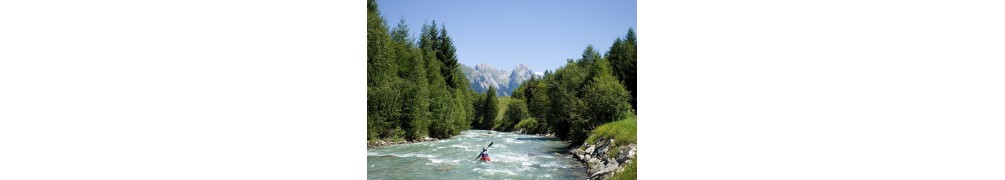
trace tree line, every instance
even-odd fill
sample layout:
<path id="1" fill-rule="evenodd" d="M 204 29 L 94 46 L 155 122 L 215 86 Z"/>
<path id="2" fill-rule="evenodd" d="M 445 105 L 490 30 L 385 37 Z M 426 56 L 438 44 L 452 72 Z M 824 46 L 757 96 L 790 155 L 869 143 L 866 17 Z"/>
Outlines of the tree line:
<path id="1" fill-rule="evenodd" d="M 444 25 L 437 26 L 435 21 L 430 24 L 424 24 L 418 40 L 410 39 L 409 29 L 403 18 L 397 25 L 389 30 L 374 0 L 369 0 L 367 7 L 367 140 L 372 141 L 385 139 L 392 140 L 414 140 L 428 137 L 444 138 L 459 134 L 463 130 L 469 129 L 474 118 L 474 91 L 469 88 L 469 83 L 460 69 L 452 40 Z"/>
<path id="2" fill-rule="evenodd" d="M 515 117 L 507 119 L 511 121 L 525 121 L 516 123 L 518 129 L 531 133 L 554 133 L 557 137 L 572 141 L 574 145 L 582 143 L 593 129 L 602 124 L 623 119 L 634 115 L 637 105 L 636 67 L 637 47 L 636 35 L 633 29 L 629 28 L 624 38 L 617 38 L 610 48 L 603 56 L 591 45 L 587 46 L 579 59 L 567 59 L 567 64 L 559 68 L 554 72 L 546 71 L 542 79 L 532 78 L 517 88 L 512 97 L 521 101 L 507 110 L 519 111 L 527 110 L 527 117 L 519 120 Z M 514 116 L 518 116 L 519 112 L 513 112 Z"/>

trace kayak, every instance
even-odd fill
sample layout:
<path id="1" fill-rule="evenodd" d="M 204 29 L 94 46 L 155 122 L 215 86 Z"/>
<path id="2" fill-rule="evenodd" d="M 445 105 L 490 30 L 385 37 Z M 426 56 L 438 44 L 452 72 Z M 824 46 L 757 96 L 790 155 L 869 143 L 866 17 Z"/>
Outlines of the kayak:
<path id="1" fill-rule="evenodd" d="M 483 161 L 487 162 L 491 160 L 486 152 L 494 143 L 495 142 L 490 142 L 490 144 L 486 147 L 482 149 L 482 153 L 477 157 L 475 158 L 479 158 L 477 159 Z"/>

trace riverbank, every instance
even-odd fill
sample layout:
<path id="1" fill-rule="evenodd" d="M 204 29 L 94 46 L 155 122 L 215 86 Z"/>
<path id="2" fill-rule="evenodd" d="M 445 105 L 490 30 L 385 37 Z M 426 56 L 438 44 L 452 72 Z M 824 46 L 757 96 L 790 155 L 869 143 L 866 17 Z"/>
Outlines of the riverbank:
<path id="1" fill-rule="evenodd" d="M 542 134 L 529 133 L 525 133 L 521 130 L 518 130 L 511 132 L 514 133 L 529 135 L 539 136 L 548 137 L 556 137 L 554 133 Z"/>
<path id="2" fill-rule="evenodd" d="M 587 165 L 587 174 L 589 174 L 591 179 L 620 179 L 618 178 L 611 178 L 618 174 L 625 172 L 627 166 L 634 163 L 637 150 L 637 145 L 633 143 L 621 146 L 617 146 L 614 139 L 601 138 L 598 142 L 593 144 L 585 143 L 581 146 L 569 151 L 577 159 Z M 634 178 L 634 167 L 631 173 Z"/>
<path id="3" fill-rule="evenodd" d="M 637 117 L 631 116 L 624 119 L 602 125 L 593 130 L 587 140 L 582 145 L 571 148 L 568 153 L 585 166 L 589 179 L 636 179 L 636 173 L 637 161 L 636 157 L 637 151 Z M 523 133 L 521 128 L 511 133 L 550 137 L 555 137 L 555 134 L 537 134 Z"/>
<path id="4" fill-rule="evenodd" d="M 384 146 L 392 145 L 405 144 L 422 142 L 429 141 L 434 141 L 439 140 L 441 139 L 427 137 L 426 138 L 417 140 L 403 140 L 395 141 L 389 140 L 367 141 L 367 149 Z"/>
<path id="5" fill-rule="evenodd" d="M 416 140 L 385 140 L 371 141 L 367 141 L 367 149 L 378 147 L 391 145 L 406 144 L 422 142 L 428 141 L 432 141 L 441 140 L 441 139 L 426 137 L 427 138 Z M 549 137 L 556 137 L 554 133 L 546 134 L 538 134 L 524 133 L 518 130 L 510 133 L 513 133 L 538 136 Z M 498 131 L 490 130 L 490 132 L 502 132 Z"/>
<path id="6" fill-rule="evenodd" d="M 626 119 L 605 124 L 595 129 L 587 140 L 580 146 L 568 151 L 577 159 L 587 165 L 587 172 L 591 179 L 636 179 L 637 153 L 637 121 L 635 117 L 631 117 Z"/>

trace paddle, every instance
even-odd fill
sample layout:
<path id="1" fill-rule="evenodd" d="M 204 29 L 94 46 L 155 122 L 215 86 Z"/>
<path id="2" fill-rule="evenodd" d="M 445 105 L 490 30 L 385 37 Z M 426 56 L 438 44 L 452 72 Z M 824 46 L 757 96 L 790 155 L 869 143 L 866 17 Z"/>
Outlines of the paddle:
<path id="1" fill-rule="evenodd" d="M 494 143 L 495 142 L 490 142 L 490 144 L 484 149 L 487 149 L 491 147 Z M 477 158 L 476 156 L 476 160 L 479 160 L 477 159 L 481 158 L 481 152 Z"/>

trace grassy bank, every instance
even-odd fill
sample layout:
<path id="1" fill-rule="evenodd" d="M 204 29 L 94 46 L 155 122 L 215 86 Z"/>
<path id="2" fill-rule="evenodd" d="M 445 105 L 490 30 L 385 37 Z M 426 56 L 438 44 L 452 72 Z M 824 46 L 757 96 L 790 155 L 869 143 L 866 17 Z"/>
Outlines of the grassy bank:
<path id="1" fill-rule="evenodd" d="M 588 143 L 592 144 L 596 143 L 597 139 L 603 138 L 610 139 L 615 139 L 615 144 L 607 154 L 612 157 L 616 156 L 618 152 L 615 150 L 619 147 L 631 144 L 637 144 L 637 118 L 633 115 L 621 120 L 608 123 L 600 126 L 593 130 L 593 131 L 587 140 Z M 615 173 L 611 179 L 636 179 L 637 158 L 633 158 L 632 162 L 625 166 L 623 171 L 619 173 Z"/>
<path id="2" fill-rule="evenodd" d="M 600 126 L 593 130 L 593 131 L 587 140 L 587 142 L 592 144 L 595 143 L 598 138 L 603 137 L 608 139 L 615 138 L 615 144 L 618 146 L 636 143 L 637 139 L 637 119 L 634 115 L 629 117 L 621 120 L 608 123 Z"/>
<path id="3" fill-rule="evenodd" d="M 615 180 L 633 180 L 637 179 L 636 168 L 637 170 L 637 159 L 633 159 L 632 162 L 627 165 L 622 172 L 614 174 L 610 179 Z"/>

